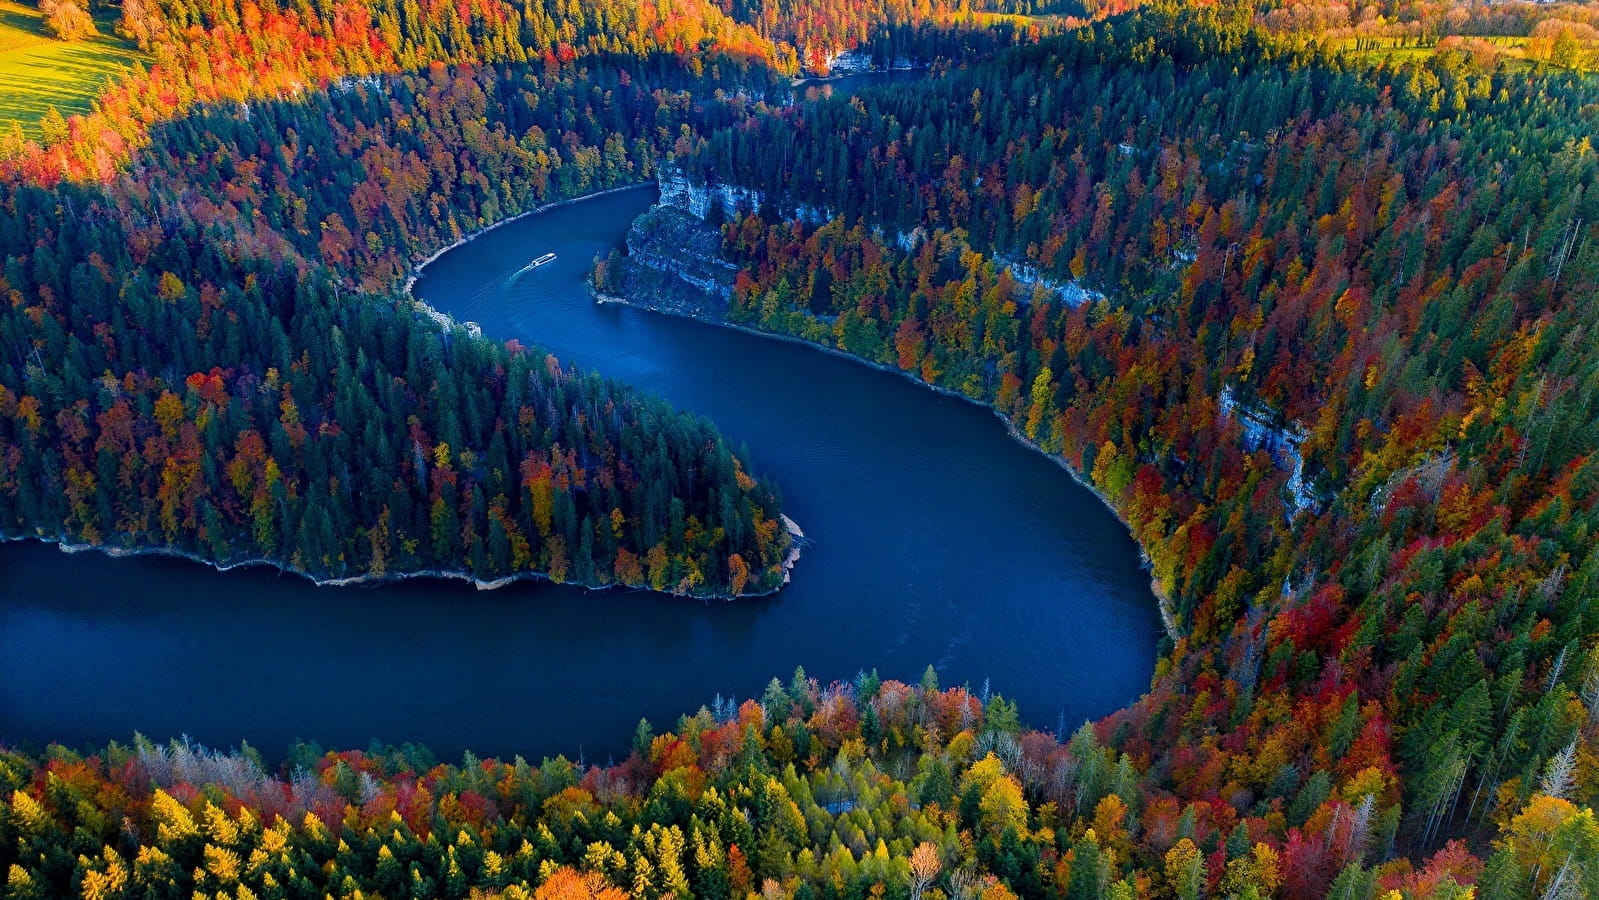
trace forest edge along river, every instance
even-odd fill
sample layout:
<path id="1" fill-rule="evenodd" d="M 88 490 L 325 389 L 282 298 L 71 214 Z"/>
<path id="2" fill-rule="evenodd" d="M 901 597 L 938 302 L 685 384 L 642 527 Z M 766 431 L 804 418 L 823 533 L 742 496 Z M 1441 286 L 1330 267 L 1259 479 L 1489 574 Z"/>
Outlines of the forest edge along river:
<path id="1" fill-rule="evenodd" d="M 495 229 L 436 258 L 415 285 L 416 296 L 456 319 L 477 321 L 490 339 L 521 341 L 709 416 L 785 494 L 784 505 L 813 541 L 790 586 L 773 598 L 709 604 L 657 594 L 524 582 L 487 594 L 463 584 L 422 579 L 370 588 L 322 588 L 260 567 L 223 573 L 179 559 L 72 554 L 33 541 L 0 546 L 0 741 L 94 745 L 142 733 L 158 741 L 184 734 L 216 747 L 247 741 L 274 757 L 299 737 L 337 748 L 414 741 L 448 755 L 622 755 L 640 716 L 662 727 L 716 697 L 757 697 L 772 676 L 787 682 L 797 665 L 825 683 L 876 668 L 883 677 L 914 681 L 931 662 L 945 684 L 985 685 L 1018 702 L 1023 719 L 1038 727 L 1073 726 L 1131 703 L 1149 684 L 1160 625 L 1137 545 L 1110 512 L 1050 460 L 1012 440 L 990 411 L 814 348 L 592 300 L 583 282 L 595 257 L 617 247 L 633 218 L 656 199 L 647 187 L 559 206 Z M 558 258 L 508 284 L 510 274 L 546 251 Z"/>
<path id="2" fill-rule="evenodd" d="M 985 683 L 1019 702 L 1024 719 L 1044 727 L 1103 715 L 1133 700 L 1148 685 L 1159 624 L 1136 544 L 1111 514 L 1048 459 L 1019 445 L 986 410 L 816 349 L 591 300 L 583 283 L 591 259 L 617 245 L 632 219 L 655 199 L 647 187 L 563 206 L 500 228 L 437 259 L 417 285 L 418 296 L 447 314 L 477 320 L 494 340 L 519 339 L 708 415 L 786 492 L 785 506 L 815 542 L 791 585 L 775 598 L 710 605 L 656 594 L 526 583 L 488 594 L 457 583 L 419 580 L 368 589 L 329 589 L 261 568 L 222 573 L 183 560 L 72 555 L 33 542 L 0 548 L 5 584 L 0 611 L 0 733 L 5 739 L 85 745 L 142 733 L 160 739 L 185 733 L 214 746 L 249 741 L 273 754 L 298 737 L 337 747 L 416 740 L 443 754 L 621 753 L 639 716 L 664 724 L 721 694 L 749 697 L 801 665 L 822 681 L 851 678 L 862 669 L 912 681 L 932 662 L 946 683 Z M 507 286 L 531 247 L 558 253 L 556 261 Z"/>

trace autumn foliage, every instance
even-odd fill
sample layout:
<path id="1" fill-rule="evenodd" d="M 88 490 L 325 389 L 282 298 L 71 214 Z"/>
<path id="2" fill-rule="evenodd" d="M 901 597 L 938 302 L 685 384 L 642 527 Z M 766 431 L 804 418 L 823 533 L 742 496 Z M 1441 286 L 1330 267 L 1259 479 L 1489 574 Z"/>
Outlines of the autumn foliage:
<path id="1" fill-rule="evenodd" d="M 993 405 L 1023 438 L 1074 466 L 1122 513 L 1148 554 L 1176 627 L 1149 696 L 1104 724 L 1214 842 L 1235 831 L 1282 798 L 1284 896 L 1313 896 L 1363 881 L 1376 865 L 1453 848 L 1452 877 L 1475 878 L 1472 857 L 1449 839 L 1485 840 L 1538 791 L 1542 771 L 1589 728 L 1574 703 L 1599 701 L 1594 662 L 1599 482 L 1592 297 L 1599 283 L 1592 188 L 1599 166 L 1581 121 L 1595 99 L 1593 82 L 1558 73 L 1537 76 L 1441 54 L 1414 63 L 1367 68 L 1258 27 L 1247 10 L 1157 6 L 930 80 L 764 115 L 676 159 L 690 179 L 753 187 L 766 202 L 721 226 L 723 253 L 739 265 L 729 316 L 740 323 L 816 341 Z M 1190 852 L 1145 862 L 1192 873 Z"/>

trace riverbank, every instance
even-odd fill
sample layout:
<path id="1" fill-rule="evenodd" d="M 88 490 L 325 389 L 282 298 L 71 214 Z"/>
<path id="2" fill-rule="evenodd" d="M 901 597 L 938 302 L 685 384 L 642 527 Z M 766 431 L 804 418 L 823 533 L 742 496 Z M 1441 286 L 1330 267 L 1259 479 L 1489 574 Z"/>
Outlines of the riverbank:
<path id="1" fill-rule="evenodd" d="M 435 251 L 413 266 L 411 272 L 402 285 L 402 292 L 418 303 L 412 293 L 413 286 L 427 266 L 451 251 L 465 245 L 490 232 L 530 216 L 583 201 L 654 185 L 655 180 L 647 180 L 602 190 L 562 200 L 553 201 L 497 221 L 464 235 L 452 243 Z"/>
<path id="2" fill-rule="evenodd" d="M 905 370 L 858 356 L 849 352 L 792 335 L 773 332 L 736 322 L 633 302 L 625 297 L 597 290 L 591 286 L 591 293 L 597 303 L 626 305 L 639 310 L 726 328 L 766 339 L 781 341 L 802 346 L 848 360 L 866 367 L 897 375 L 936 393 L 970 403 L 991 413 L 1003 423 L 1010 437 L 1058 466 L 1099 501 L 1127 531 L 1138 547 L 1143 567 L 1147 570 L 1151 568 L 1151 561 L 1146 550 L 1137 539 L 1131 525 L 1111 501 L 1091 481 L 1062 458 L 1045 450 L 1019 430 L 1011 419 L 990 404 L 950 388 L 930 383 Z M 1157 579 L 1151 577 L 1150 585 L 1166 635 L 1174 642 L 1180 639 L 1181 633 L 1177 626 L 1175 610 L 1169 595 Z"/>
<path id="3" fill-rule="evenodd" d="M 438 310 L 415 296 L 413 288 L 426 267 L 449 252 L 465 245 L 499 228 L 536 214 L 609 195 L 656 186 L 656 182 L 652 180 L 615 187 L 541 205 L 535 208 L 498 221 L 463 236 L 451 244 L 434 252 L 413 267 L 412 272 L 403 283 L 402 290 L 417 308 L 434 321 L 442 323 L 455 321 L 453 317 Z M 791 581 L 791 572 L 802 556 L 803 547 L 808 542 L 802 529 L 788 516 L 780 514 L 781 520 L 794 543 L 782 564 L 783 578 L 779 585 L 767 591 L 720 598 L 726 600 L 771 596 Z M 491 590 L 503 585 L 499 582 L 486 585 L 473 579 L 480 590 Z M 615 585 L 595 586 L 583 585 L 591 590 Z M 355 580 L 326 584 L 357 583 Z M 442 577 L 471 577 L 458 575 Z"/>
<path id="4" fill-rule="evenodd" d="M 785 514 L 779 513 L 779 518 L 785 529 L 789 533 L 792 543 L 790 550 L 782 565 L 784 571 L 782 584 L 786 585 L 790 582 L 792 569 L 802 556 L 803 549 L 809 542 L 800 526 L 791 518 Z"/>
<path id="5" fill-rule="evenodd" d="M 814 85 L 818 86 L 853 78 L 876 75 L 888 75 L 932 70 L 932 65 L 922 62 L 916 62 L 903 65 L 892 65 L 882 68 L 869 68 L 821 76 L 793 77 L 790 83 L 791 87 L 798 89 Z"/>
<path id="6" fill-rule="evenodd" d="M 557 201 L 553 201 L 497 221 L 464 235 L 452 243 L 433 252 L 424 259 L 413 265 L 412 270 L 401 286 L 401 291 L 411 302 L 415 309 L 447 331 L 451 330 L 459 324 L 464 324 L 473 337 L 481 337 L 481 331 L 474 322 L 458 323 L 454 317 L 439 310 L 415 297 L 413 289 L 426 267 L 449 252 L 464 246 L 493 231 L 533 215 L 595 198 L 651 186 L 655 184 L 653 180 L 633 183 Z"/>
<path id="7" fill-rule="evenodd" d="M 89 554 L 66 557 L 41 543 L 0 546 L 10 662 L 0 672 L 30 696 L 6 712 L 24 737 L 123 740 L 135 730 L 273 748 L 302 736 L 332 747 L 415 740 L 452 755 L 467 749 L 533 757 L 625 752 L 640 716 L 658 723 L 730 689 L 752 691 L 799 665 L 821 679 L 851 678 L 863 667 L 909 682 L 933 663 L 946 684 L 993 682 L 1030 722 L 1097 721 L 1148 691 L 1163 624 L 1122 527 L 1054 469 L 1008 438 L 986 413 L 816 351 L 591 302 L 579 261 L 608 253 L 655 196 L 640 189 L 531 217 L 437 260 L 413 288 L 419 298 L 461 319 L 479 319 L 490 339 L 533 338 L 558 357 L 647 388 L 712 420 L 782 486 L 788 502 L 768 508 L 796 519 L 807 539 L 799 576 L 774 596 L 743 603 L 679 601 L 643 589 L 599 594 L 529 584 L 483 594 L 457 581 L 410 579 L 379 589 L 324 590 L 264 567 L 220 574 L 210 566 Z M 478 296 L 483 284 L 549 249 L 563 260 L 511 289 Z M 775 586 L 788 548 L 780 537 L 760 563 L 749 555 L 752 592 Z M 234 564 L 263 554 L 243 540 L 232 551 L 182 542 L 175 546 Z M 254 680 L 237 678 L 237 646 L 271 646 Z M 388 569 L 462 568 L 490 579 L 503 571 L 400 559 Z M 318 703 L 263 703 L 259 684 Z M 365 574 L 364 553 L 347 569 L 320 569 L 322 576 Z M 110 538 L 125 547 L 167 542 Z M 103 602 L 106 585 L 116 585 L 117 604 Z M 438 679 L 440 671 L 471 673 L 467 679 Z"/>
<path id="8" fill-rule="evenodd" d="M 86 552 L 97 552 L 114 559 L 149 556 L 184 560 L 210 568 L 220 573 L 257 567 L 274 569 L 280 573 L 302 579 L 317 587 L 381 586 L 416 579 L 466 582 L 479 591 L 493 591 L 521 581 L 541 581 L 593 590 L 625 589 L 630 590 L 648 590 L 639 586 L 622 584 L 581 584 L 574 582 L 557 582 L 546 574 L 532 571 L 514 573 L 494 579 L 485 580 L 465 571 L 433 569 L 327 578 L 317 576 L 284 562 L 257 557 L 227 562 L 218 562 L 182 549 L 155 547 L 136 548 L 74 543 L 58 537 L 0 535 L 0 543 L 18 543 L 32 541 L 55 546 L 60 552 L 70 555 Z M 732 601 L 773 595 L 789 582 L 791 569 L 801 556 L 803 548 L 808 542 L 798 525 L 783 515 L 782 520 L 793 541 L 783 565 L 783 580 L 779 585 L 766 591 L 742 593 L 735 596 L 681 594 L 674 592 L 660 592 L 688 599 Z"/>
<path id="9" fill-rule="evenodd" d="M 32 541 L 55 545 L 63 554 L 98 552 L 116 559 L 149 556 L 179 559 L 199 564 L 220 572 L 259 567 L 274 569 L 283 574 L 299 578 L 319 587 L 333 587 L 384 584 L 419 578 L 465 581 L 480 590 L 494 590 L 520 580 L 549 577 L 536 573 L 518 573 L 486 581 L 465 572 L 442 570 L 422 570 L 375 575 L 371 574 L 330 578 L 319 577 L 287 563 L 260 557 L 254 557 L 227 562 L 219 562 L 189 551 L 167 547 L 128 547 L 75 543 L 57 537 L 7 535 L 0 538 L 0 542 L 8 543 Z M 598 589 L 609 585 L 586 586 Z"/>

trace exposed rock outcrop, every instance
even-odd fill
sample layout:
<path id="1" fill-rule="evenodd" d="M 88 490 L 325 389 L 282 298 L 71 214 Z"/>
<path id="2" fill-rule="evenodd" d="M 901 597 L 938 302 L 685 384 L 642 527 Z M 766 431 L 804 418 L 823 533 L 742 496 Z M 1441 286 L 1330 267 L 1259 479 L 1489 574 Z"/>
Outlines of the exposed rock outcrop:
<path id="1" fill-rule="evenodd" d="M 764 201 L 764 193 L 755 189 L 734 185 L 715 183 L 702 185 L 693 183 L 681 169 L 671 165 L 663 165 L 660 169 L 658 180 L 661 192 L 660 206 L 680 209 L 700 220 L 707 219 L 713 204 L 719 205 L 724 218 L 733 218 L 758 209 Z"/>
<path id="2" fill-rule="evenodd" d="M 1045 276 L 1035 265 L 1005 256 L 996 256 L 995 261 L 1009 269 L 1013 278 L 1019 283 L 1029 288 L 1042 287 L 1069 306 L 1077 306 L 1087 303 L 1092 303 L 1104 299 L 1105 295 L 1092 289 L 1085 287 L 1075 279 L 1060 281 Z"/>
<path id="3" fill-rule="evenodd" d="M 1230 385 L 1223 390 L 1219 400 L 1223 417 L 1236 420 L 1242 427 L 1245 447 L 1249 451 L 1265 449 L 1279 468 L 1289 472 L 1285 501 L 1289 519 L 1301 511 L 1314 508 L 1318 501 L 1305 476 L 1305 465 L 1300 447 L 1309 436 L 1303 427 L 1293 422 L 1279 424 L 1280 417 L 1272 410 L 1261 405 L 1239 402 Z"/>
<path id="4" fill-rule="evenodd" d="M 596 296 L 602 303 L 621 299 L 638 306 L 680 315 L 719 320 L 728 315 L 736 266 L 720 257 L 721 233 L 688 212 L 678 202 L 668 203 L 664 200 L 634 221 L 626 238 L 627 256 L 614 259 L 606 266 L 602 282 L 596 285 Z"/>

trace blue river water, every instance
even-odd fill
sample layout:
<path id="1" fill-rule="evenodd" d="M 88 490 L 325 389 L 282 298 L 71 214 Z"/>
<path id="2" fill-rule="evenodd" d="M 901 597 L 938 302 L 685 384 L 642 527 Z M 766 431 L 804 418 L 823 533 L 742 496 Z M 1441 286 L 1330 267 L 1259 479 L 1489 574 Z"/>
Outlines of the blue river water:
<path id="1" fill-rule="evenodd" d="M 1018 701 L 1024 720 L 1044 729 L 1102 716 L 1138 698 L 1152 673 L 1160 622 L 1135 543 L 1109 512 L 1056 465 L 1013 441 L 992 413 L 882 372 L 807 347 L 593 301 L 582 283 L 594 257 L 619 245 L 632 218 L 655 199 L 646 188 L 581 201 L 509 224 L 440 257 L 416 284 L 416 295 L 460 319 L 476 320 L 489 338 L 533 344 L 711 417 L 783 491 L 786 510 L 813 539 L 788 588 L 770 599 L 710 604 L 651 594 L 524 583 L 486 593 L 455 582 L 415 581 L 378 587 L 323 588 L 263 568 L 225 573 L 178 560 L 63 553 L 38 543 L 0 546 L 0 742 L 91 746 L 141 733 L 159 740 L 186 734 L 215 747 L 248 741 L 273 757 L 298 737 L 337 747 L 416 741 L 443 755 L 583 755 L 591 761 L 622 753 L 640 716 L 663 728 L 717 696 L 756 696 L 774 675 L 786 682 L 797 666 L 825 682 L 875 668 L 882 676 L 914 681 L 932 663 L 945 684 L 983 685 Z M 510 274 L 545 251 L 558 259 L 513 279 Z"/>

